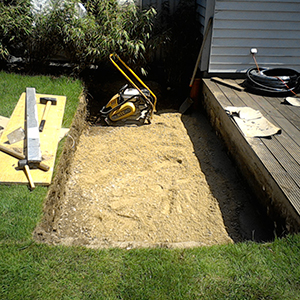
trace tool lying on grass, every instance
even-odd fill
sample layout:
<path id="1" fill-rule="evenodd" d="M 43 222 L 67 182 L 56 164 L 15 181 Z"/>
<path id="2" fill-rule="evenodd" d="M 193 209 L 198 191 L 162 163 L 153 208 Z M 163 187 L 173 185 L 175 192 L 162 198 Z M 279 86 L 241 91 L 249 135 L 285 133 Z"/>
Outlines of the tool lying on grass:
<path id="1" fill-rule="evenodd" d="M 55 98 L 45 97 L 41 97 L 40 99 L 40 103 L 42 104 L 46 104 L 46 106 L 43 113 L 39 128 L 39 131 L 42 132 L 44 128 L 47 117 L 50 109 L 51 105 L 57 105 L 57 99 Z"/>
<path id="2" fill-rule="evenodd" d="M 108 103 L 100 110 L 98 120 L 104 124 L 116 126 L 132 124 L 141 125 L 146 122 L 150 123 L 151 118 L 156 109 L 156 103 L 157 99 L 155 95 L 137 75 L 121 60 L 119 56 L 115 54 L 111 54 L 110 59 L 113 64 L 129 82 L 131 86 L 127 84 L 120 89 L 118 94 L 114 95 Z"/>

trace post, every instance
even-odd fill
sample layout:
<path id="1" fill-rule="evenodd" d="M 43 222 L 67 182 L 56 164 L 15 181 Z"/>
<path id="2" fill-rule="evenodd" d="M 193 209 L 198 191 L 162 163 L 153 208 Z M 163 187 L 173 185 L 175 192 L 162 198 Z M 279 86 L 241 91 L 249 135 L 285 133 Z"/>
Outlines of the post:
<path id="1" fill-rule="evenodd" d="M 36 99 L 36 93 L 35 88 L 30 88 L 26 87 L 26 100 L 25 113 L 26 121 L 25 119 L 26 125 L 26 158 L 29 164 L 32 163 L 40 163 L 42 159 L 41 155 L 39 130 L 38 117 Z"/>

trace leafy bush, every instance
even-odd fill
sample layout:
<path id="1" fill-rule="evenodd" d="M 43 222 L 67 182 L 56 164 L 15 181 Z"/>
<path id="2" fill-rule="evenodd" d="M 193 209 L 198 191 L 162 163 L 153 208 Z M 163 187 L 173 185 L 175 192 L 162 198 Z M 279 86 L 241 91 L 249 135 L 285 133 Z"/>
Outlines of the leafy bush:
<path id="1" fill-rule="evenodd" d="M 116 0 L 98 0 L 86 2 L 87 16 L 79 17 L 76 9 L 74 0 L 52 1 L 52 8 L 47 11 L 33 15 L 30 11 L 30 0 L 15 0 L 14 5 L 0 2 L 0 33 L 2 37 L 0 41 L 0 57 L 7 59 L 9 55 L 15 55 L 17 48 L 19 55 L 24 57 L 29 62 L 43 64 L 54 58 L 62 56 L 81 70 L 91 64 L 96 64 L 106 59 L 110 53 L 115 52 L 124 57 L 124 59 L 137 62 L 144 58 L 145 46 L 150 36 L 156 12 L 153 8 L 142 12 L 135 4 L 119 5 Z"/>
<path id="2" fill-rule="evenodd" d="M 24 48 L 24 44 L 27 39 L 31 34 L 32 28 L 32 19 L 30 15 L 30 4 L 28 0 L 16 0 L 14 1 L 0 1 L 0 59 L 4 60 L 8 59 L 10 54 L 24 54 L 25 50 Z"/>
<path id="3" fill-rule="evenodd" d="M 43 63 L 55 58 L 63 58 L 68 60 L 73 63 L 79 63 L 83 60 L 82 55 L 83 49 L 87 43 L 86 38 L 92 24 L 89 18 L 78 18 L 73 3 L 70 1 L 66 1 L 61 4 L 61 2 L 53 2 L 52 9 L 44 13 L 35 14 L 32 34 L 27 42 L 28 55 L 28 59 L 36 62 Z"/>

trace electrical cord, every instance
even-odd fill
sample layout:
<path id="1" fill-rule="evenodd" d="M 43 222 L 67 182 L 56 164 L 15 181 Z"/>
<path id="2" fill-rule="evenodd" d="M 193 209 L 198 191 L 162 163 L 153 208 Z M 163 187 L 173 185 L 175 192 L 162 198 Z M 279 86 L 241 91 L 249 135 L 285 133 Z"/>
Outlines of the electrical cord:
<path id="1" fill-rule="evenodd" d="M 246 73 L 245 87 L 254 92 L 282 96 L 292 95 L 291 94 L 295 95 L 300 88 L 300 74 L 294 70 L 286 68 L 275 68 L 273 69 L 261 68 L 255 67 L 257 68 L 250 68 Z"/>

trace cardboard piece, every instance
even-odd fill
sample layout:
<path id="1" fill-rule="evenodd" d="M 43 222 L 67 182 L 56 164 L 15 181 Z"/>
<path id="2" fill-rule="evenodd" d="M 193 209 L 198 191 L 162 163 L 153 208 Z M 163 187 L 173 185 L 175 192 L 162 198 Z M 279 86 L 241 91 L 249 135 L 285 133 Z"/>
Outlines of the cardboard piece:
<path id="1" fill-rule="evenodd" d="M 253 109 L 249 107 L 236 107 L 230 106 L 225 108 L 228 114 L 232 116 L 234 120 L 241 130 L 246 137 L 269 137 L 281 133 L 281 129 L 275 126 L 270 122 L 262 115 L 260 111 Z"/>

